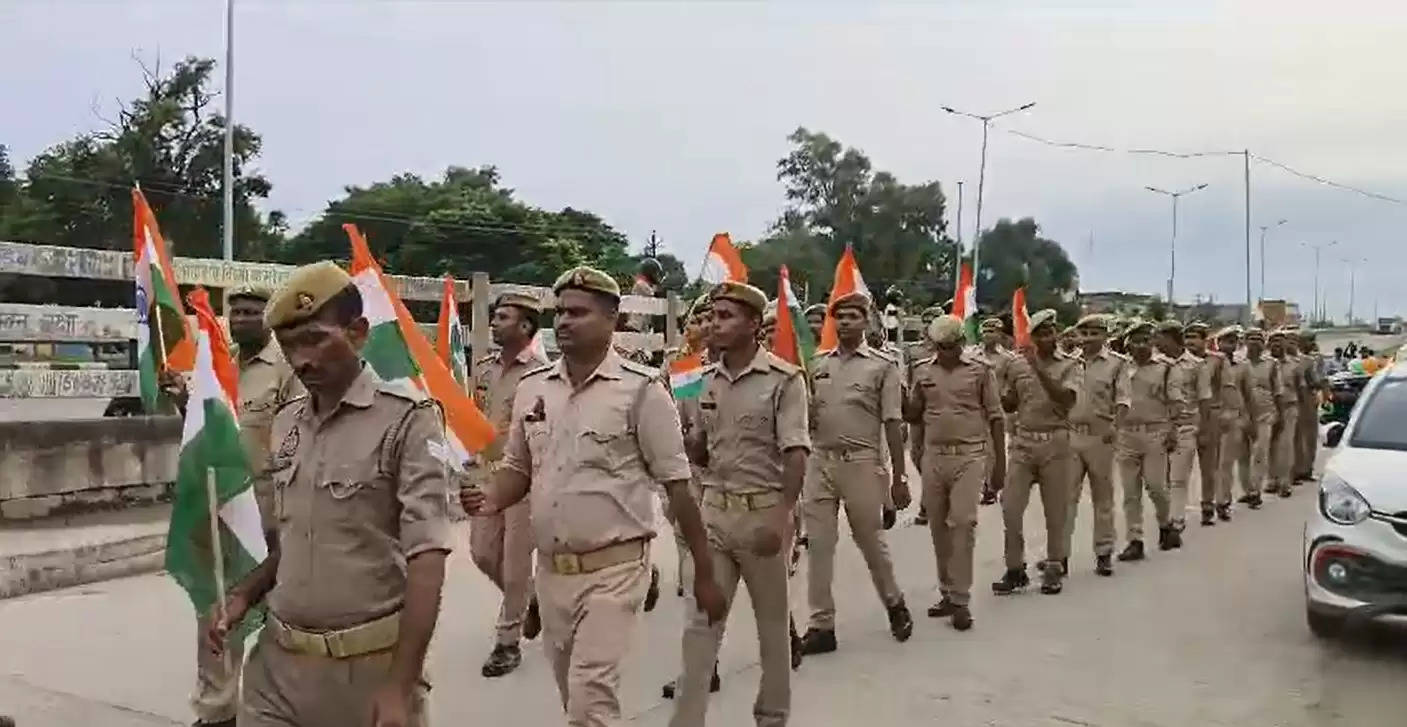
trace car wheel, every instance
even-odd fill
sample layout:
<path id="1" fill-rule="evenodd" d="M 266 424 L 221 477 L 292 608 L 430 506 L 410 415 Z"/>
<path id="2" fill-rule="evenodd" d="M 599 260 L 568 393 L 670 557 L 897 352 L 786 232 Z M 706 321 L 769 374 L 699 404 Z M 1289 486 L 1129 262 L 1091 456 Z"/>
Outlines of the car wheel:
<path id="1" fill-rule="evenodd" d="M 1342 617 L 1315 611 L 1306 607 L 1306 618 L 1309 629 L 1316 637 L 1328 639 L 1338 636 L 1343 628 L 1343 621 Z"/>

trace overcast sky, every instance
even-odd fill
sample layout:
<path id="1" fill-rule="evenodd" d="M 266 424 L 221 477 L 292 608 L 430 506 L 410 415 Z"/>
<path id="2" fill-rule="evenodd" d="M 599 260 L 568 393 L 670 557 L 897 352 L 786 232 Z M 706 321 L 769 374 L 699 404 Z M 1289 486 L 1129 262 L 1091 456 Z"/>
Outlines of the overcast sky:
<path id="1" fill-rule="evenodd" d="M 715 230 L 748 240 L 762 232 L 784 204 L 774 169 L 790 131 L 801 124 L 859 148 L 906 183 L 939 179 L 956 210 L 956 181 L 965 181 L 964 239 L 972 238 L 981 124 L 942 112 L 942 105 L 986 113 L 1036 101 L 1035 109 L 1000 122 L 991 135 L 983 220 L 1032 215 L 1079 265 L 1084 290 L 1163 291 L 1168 272 L 1170 202 L 1142 188 L 1210 185 L 1180 203 L 1176 294 L 1239 301 L 1245 298 L 1243 167 L 1240 156 L 1176 160 L 1050 148 L 1009 134 L 1010 128 L 1056 140 L 1183 151 L 1243 149 L 1340 182 L 1407 200 L 1407 12 L 1389 2 L 1207 1 L 1055 4 L 990 0 L 884 6 L 873 3 L 517 3 L 236 0 L 235 117 L 265 138 L 260 167 L 275 186 L 268 206 L 306 223 L 347 184 L 368 184 L 407 170 L 434 177 L 447 165 L 495 164 L 524 201 L 553 210 L 568 205 L 595 211 L 639 244 L 655 228 L 669 249 L 694 265 Z M 0 137 L 21 164 L 48 145 L 99 125 L 89 106 L 135 95 L 140 87 L 134 48 L 170 61 L 189 54 L 224 57 L 223 3 L 216 0 L 144 1 L 0 0 Z M 1262 224 L 1290 220 L 1270 234 L 1266 293 L 1313 304 L 1313 254 L 1300 244 L 1339 243 L 1324 253 L 1321 275 L 1330 313 L 1341 318 L 1348 304 L 1348 257 L 1359 262 L 1356 314 L 1407 312 L 1407 207 L 1328 188 L 1252 162 L 1252 244 Z"/>

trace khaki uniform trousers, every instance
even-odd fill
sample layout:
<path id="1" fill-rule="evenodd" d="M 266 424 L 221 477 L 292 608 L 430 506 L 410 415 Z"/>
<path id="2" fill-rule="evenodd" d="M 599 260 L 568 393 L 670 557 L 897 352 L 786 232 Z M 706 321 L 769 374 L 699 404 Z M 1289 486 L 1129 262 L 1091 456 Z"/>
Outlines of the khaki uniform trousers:
<path id="1" fill-rule="evenodd" d="M 189 702 L 199 721 L 214 723 L 228 720 L 235 717 L 238 708 L 240 677 L 245 648 L 244 641 L 236 636 L 226 642 L 226 656 L 213 654 L 204 644 L 204 636 L 211 622 L 206 614 L 200 614 L 197 619 L 197 684 Z"/>
<path id="2" fill-rule="evenodd" d="M 276 642 L 271 629 L 265 628 L 261 633 L 245 670 L 245 688 L 238 720 L 239 727 L 303 727 L 371 724 L 371 698 L 374 692 L 385 684 L 392 660 L 392 649 L 341 659 L 297 653 L 287 650 Z M 429 724 L 427 705 L 429 685 L 422 680 L 412 694 L 409 726 L 424 727 Z"/>
<path id="3" fill-rule="evenodd" d="M 1169 525 L 1171 521 L 1170 503 L 1167 478 L 1169 455 L 1165 448 L 1164 428 L 1160 426 L 1148 428 L 1138 426 L 1121 430 L 1117 440 L 1116 463 L 1124 492 L 1124 509 L 1127 540 L 1143 540 L 1143 495 L 1145 488 L 1154 506 L 1157 525 L 1161 528 Z"/>
<path id="4" fill-rule="evenodd" d="M 1176 431 L 1176 448 L 1169 455 L 1169 500 L 1171 523 L 1180 530 L 1185 526 L 1186 510 L 1188 504 L 1190 480 L 1192 474 L 1194 461 L 1198 452 L 1199 428 L 1195 425 L 1179 424 Z"/>
<path id="5" fill-rule="evenodd" d="M 978 506 L 991 459 L 987 444 L 972 445 L 927 445 L 921 466 L 923 472 L 924 500 L 928 507 L 929 525 L 935 556 L 940 596 L 956 605 L 965 606 L 970 603 L 970 591 L 973 581 L 975 534 L 978 517 Z"/>
<path id="6" fill-rule="evenodd" d="M 470 549 L 473 562 L 502 592 L 503 600 L 496 627 L 498 644 L 515 645 L 521 636 L 523 622 L 533 591 L 533 554 L 535 547 L 528 500 L 525 499 L 498 514 L 472 517 L 470 525 Z"/>
<path id="7" fill-rule="evenodd" d="M 1202 506 L 1210 506 L 1222 501 L 1218 499 L 1218 494 L 1221 490 L 1220 475 L 1221 460 L 1220 453 L 1222 445 L 1220 410 L 1213 410 L 1209 417 L 1203 418 L 1198 429 L 1197 440 L 1197 456 L 1201 480 L 1200 493 Z M 1229 503 L 1229 484 L 1226 489 Z"/>
<path id="8" fill-rule="evenodd" d="M 631 639 L 650 581 L 649 556 L 588 573 L 569 575 L 553 573 L 551 558 L 539 552 L 536 585 L 543 630 L 545 650 L 551 664 L 569 727 L 614 727 L 620 723 L 621 709 L 618 694 L 621 663 L 629 651 Z"/>
<path id="9" fill-rule="evenodd" d="M 1312 398 L 1307 402 L 1301 402 L 1298 406 L 1297 420 L 1296 463 L 1294 473 L 1297 478 L 1308 478 L 1312 476 L 1319 440 L 1319 423 L 1317 399 Z"/>
<path id="10" fill-rule="evenodd" d="M 1243 454 L 1247 448 L 1245 428 L 1247 424 L 1238 412 L 1224 411 L 1219 416 L 1219 426 L 1220 449 L 1218 455 L 1219 467 L 1214 498 L 1215 505 L 1231 505 L 1233 489 L 1239 471 L 1242 494 L 1251 494 L 1251 478 L 1248 466 L 1249 460 L 1243 460 Z"/>
<path id="11" fill-rule="evenodd" d="M 1071 482 L 1071 494 L 1066 524 L 1066 554 L 1070 552 L 1084 480 L 1088 477 L 1093 513 L 1093 550 L 1096 555 L 1109 555 L 1113 553 L 1116 537 L 1114 506 L 1114 457 L 1115 449 L 1112 424 L 1076 428 L 1072 435 L 1074 453 Z"/>
<path id="12" fill-rule="evenodd" d="M 787 573 L 790 543 L 783 543 L 779 553 L 763 557 L 754 553 L 758 529 L 772 526 L 777 506 L 757 510 L 721 509 L 705 502 L 703 512 L 715 577 L 731 613 L 740 579 L 745 583 L 754 613 L 759 641 L 761 677 L 753 712 L 758 727 L 782 727 L 787 724 L 790 710 L 791 690 L 789 610 Z M 683 672 L 678 681 L 675 709 L 669 727 L 703 727 L 709 700 L 709 684 L 727 622 L 727 616 L 711 626 L 690 595 L 685 606 L 688 620 L 682 638 Z"/>
<path id="13" fill-rule="evenodd" d="M 1272 447 L 1273 419 L 1267 415 L 1251 424 L 1243 441 L 1244 445 L 1240 454 L 1240 468 L 1244 477 L 1243 488 L 1246 494 L 1259 494 L 1271 486 L 1269 479 L 1270 455 Z"/>
<path id="14" fill-rule="evenodd" d="M 1280 426 L 1275 432 L 1272 444 L 1270 474 L 1276 491 L 1287 491 L 1293 482 L 1296 440 L 1298 435 L 1297 424 L 1297 406 L 1282 410 L 1282 421 Z"/>
<path id="15" fill-rule="evenodd" d="M 882 528 L 882 509 L 885 505 L 888 472 L 880 463 L 875 452 L 846 453 L 818 450 L 810 459 L 802 512 L 808 540 L 807 557 L 808 604 L 811 610 L 809 625 L 813 628 L 831 630 L 835 628 L 835 605 L 832 589 L 835 553 L 838 542 L 838 512 L 843 503 L 852 536 L 867 565 L 876 591 L 883 605 L 892 606 L 902 598 L 895 579 L 894 570 Z"/>
<path id="16" fill-rule="evenodd" d="M 1005 536 L 1005 561 L 1008 569 L 1023 569 L 1025 564 L 1024 516 L 1033 486 L 1039 484 L 1046 528 L 1047 560 L 1060 561 L 1068 557 L 1066 525 L 1069 509 L 1071 477 L 1074 456 L 1068 430 L 1056 430 L 1048 432 L 1029 432 L 1018 427 L 1009 439 L 1011 444 L 1007 480 L 1001 496 Z"/>

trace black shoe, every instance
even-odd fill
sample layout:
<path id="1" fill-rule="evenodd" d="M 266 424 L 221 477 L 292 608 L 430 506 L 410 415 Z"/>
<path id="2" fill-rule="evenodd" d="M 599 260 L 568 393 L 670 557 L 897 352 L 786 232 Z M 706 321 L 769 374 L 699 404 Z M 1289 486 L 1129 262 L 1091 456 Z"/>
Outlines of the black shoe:
<path id="1" fill-rule="evenodd" d="M 970 610 L 967 606 L 955 606 L 952 615 L 951 624 L 955 630 L 962 631 L 966 631 L 971 629 L 973 625 L 973 619 Z"/>
<path id="2" fill-rule="evenodd" d="M 887 608 L 887 612 L 891 633 L 898 642 L 905 642 L 911 637 L 913 629 L 913 619 L 904 602 L 901 600 L 894 605 Z"/>
<path id="3" fill-rule="evenodd" d="M 1258 493 L 1250 495 L 1246 503 L 1251 510 L 1257 510 L 1261 508 L 1264 503 L 1262 496 Z"/>
<path id="4" fill-rule="evenodd" d="M 804 655 L 809 656 L 834 652 L 838 647 L 834 629 L 825 629 L 809 628 L 802 638 L 802 651 Z"/>
<path id="5" fill-rule="evenodd" d="M 211 722 L 199 720 L 193 723 L 193 727 L 235 727 L 236 723 L 236 718 L 231 718 L 224 720 Z M 11 717 L 4 716 L 0 716 L 0 727 L 15 727 L 16 724 Z"/>
<path id="6" fill-rule="evenodd" d="M 1216 522 L 1215 517 L 1215 508 L 1210 503 L 1203 503 L 1201 506 L 1201 519 L 1200 524 L 1203 526 L 1214 526 Z"/>
<path id="7" fill-rule="evenodd" d="M 1180 530 L 1174 526 L 1168 528 L 1168 533 L 1166 537 L 1167 545 L 1168 550 L 1181 548 L 1183 543 Z"/>
<path id="8" fill-rule="evenodd" d="M 925 507 L 921 506 L 914 521 L 914 525 L 928 525 L 928 516 Z"/>
<path id="9" fill-rule="evenodd" d="M 893 528 L 897 520 L 897 512 L 895 509 L 886 507 L 882 511 L 882 529 L 889 530 Z"/>
<path id="10" fill-rule="evenodd" d="M 1058 594 L 1064 589 L 1062 584 L 1064 575 L 1063 568 L 1054 567 L 1054 562 L 1042 572 L 1041 594 L 1052 595 Z"/>
<path id="11" fill-rule="evenodd" d="M 532 598 L 529 604 L 524 618 L 522 630 L 524 639 L 531 641 L 537 637 L 541 631 L 541 622 L 539 604 L 536 598 Z"/>
<path id="12" fill-rule="evenodd" d="M 1231 504 L 1216 505 L 1216 515 L 1220 521 L 1227 522 L 1231 521 Z"/>
<path id="13" fill-rule="evenodd" d="M 1254 500 L 1258 499 L 1259 495 L 1257 494 L 1244 494 L 1239 498 L 1238 498 L 1237 502 L 1243 504 L 1251 504 Z"/>
<path id="14" fill-rule="evenodd" d="M 643 609 L 646 613 L 654 610 L 659 598 L 659 587 L 660 573 L 658 568 L 652 565 L 650 582 L 645 599 Z"/>
<path id="15" fill-rule="evenodd" d="M 1287 499 L 1293 496 L 1292 490 L 1290 485 L 1282 485 L 1279 491 L 1279 496 L 1283 499 Z"/>
<path id="16" fill-rule="evenodd" d="M 939 602 L 928 608 L 927 613 L 928 617 L 933 618 L 942 618 L 950 616 L 960 607 L 945 597 L 940 600 Z"/>
<path id="17" fill-rule="evenodd" d="M 991 585 L 993 593 L 997 595 L 1009 595 L 1018 591 L 1029 585 L 1030 581 L 1029 577 L 1023 568 L 1021 569 L 1007 569 L 1001 579 Z"/>
<path id="18" fill-rule="evenodd" d="M 517 644 L 509 645 L 500 644 L 495 646 L 482 668 L 481 672 L 484 677 L 491 678 L 508 674 L 518 668 L 521 663 L 521 650 Z"/>
<path id="19" fill-rule="evenodd" d="M 721 680 L 718 671 L 717 662 L 715 664 L 710 681 L 710 685 L 709 689 L 710 693 L 716 693 L 720 691 L 721 687 Z M 671 681 L 664 684 L 662 688 L 662 697 L 666 699 L 674 699 L 676 694 L 677 686 L 676 681 Z"/>
<path id="20" fill-rule="evenodd" d="M 682 583 L 677 585 L 676 590 L 676 596 L 682 598 L 684 595 L 684 588 Z"/>
<path id="21" fill-rule="evenodd" d="M 1123 551 L 1117 557 L 1119 561 L 1126 562 L 1143 560 L 1145 558 L 1144 543 L 1140 540 L 1131 540 Z"/>
<path id="22" fill-rule="evenodd" d="M 790 623 L 790 638 L 791 666 L 794 671 L 800 666 L 804 658 L 804 643 L 796 631 L 794 619 Z"/>
<path id="23" fill-rule="evenodd" d="M 1107 577 L 1113 575 L 1114 571 L 1112 565 L 1112 556 L 1108 554 L 1096 555 L 1095 570 L 1096 574 Z"/>

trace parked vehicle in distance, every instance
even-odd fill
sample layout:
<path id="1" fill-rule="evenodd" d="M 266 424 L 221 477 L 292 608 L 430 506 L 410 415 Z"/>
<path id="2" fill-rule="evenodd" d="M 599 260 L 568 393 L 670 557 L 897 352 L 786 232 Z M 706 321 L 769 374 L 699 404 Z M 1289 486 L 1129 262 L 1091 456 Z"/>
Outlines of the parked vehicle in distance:
<path id="1" fill-rule="evenodd" d="M 1381 317 L 1377 319 L 1376 333 L 1383 335 L 1393 335 L 1401 333 L 1403 329 L 1401 321 L 1394 317 Z"/>
<path id="2" fill-rule="evenodd" d="M 1326 464 L 1318 486 L 1318 508 L 1304 524 L 1303 562 L 1306 616 L 1310 630 L 1321 638 L 1337 634 L 1345 623 L 1386 618 L 1407 618 L 1407 481 L 1402 474 L 1407 471 L 1407 364 L 1399 363 L 1369 381 L 1346 426 L 1329 430 L 1327 445 L 1338 447 Z"/>

